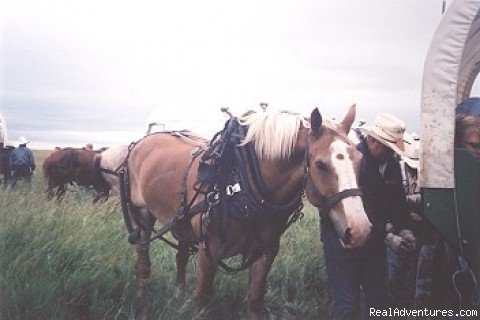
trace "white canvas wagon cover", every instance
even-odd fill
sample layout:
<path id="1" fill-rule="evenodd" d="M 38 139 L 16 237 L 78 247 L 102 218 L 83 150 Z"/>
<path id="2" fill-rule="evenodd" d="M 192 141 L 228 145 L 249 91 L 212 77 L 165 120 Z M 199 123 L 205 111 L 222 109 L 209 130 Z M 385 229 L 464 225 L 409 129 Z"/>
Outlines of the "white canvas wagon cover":
<path id="1" fill-rule="evenodd" d="M 423 188 L 454 188 L 454 140 L 455 108 L 457 104 L 468 98 L 474 81 L 480 69 L 480 19 L 479 14 L 480 0 L 455 0 L 450 5 L 444 15 L 436 31 L 429 49 L 425 63 L 421 102 L 422 149 L 420 165 L 420 183 Z"/>

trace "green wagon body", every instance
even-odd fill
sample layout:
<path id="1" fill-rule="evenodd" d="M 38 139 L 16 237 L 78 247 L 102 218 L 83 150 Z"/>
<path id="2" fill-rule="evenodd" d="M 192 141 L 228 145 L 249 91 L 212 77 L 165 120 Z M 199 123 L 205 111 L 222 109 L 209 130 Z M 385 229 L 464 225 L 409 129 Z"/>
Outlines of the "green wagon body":
<path id="1" fill-rule="evenodd" d="M 424 206 L 424 214 L 448 242 L 458 248 L 461 240 L 464 246 L 465 255 L 472 269 L 479 279 L 480 275 L 480 166 L 478 162 L 470 153 L 463 149 L 456 149 L 455 154 L 455 189 L 445 189 L 423 188 Z M 458 220 L 461 238 L 459 236 L 457 225 L 457 216 L 456 211 L 458 214 Z"/>

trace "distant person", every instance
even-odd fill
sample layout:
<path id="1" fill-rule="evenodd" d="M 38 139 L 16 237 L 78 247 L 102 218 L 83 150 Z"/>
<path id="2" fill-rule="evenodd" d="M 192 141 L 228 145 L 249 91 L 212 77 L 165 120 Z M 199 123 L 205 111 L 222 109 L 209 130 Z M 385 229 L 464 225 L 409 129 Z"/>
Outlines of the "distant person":
<path id="1" fill-rule="evenodd" d="M 85 150 L 93 151 L 93 144 L 91 143 L 87 143 L 85 147 Z"/>
<path id="2" fill-rule="evenodd" d="M 11 152 L 10 160 L 10 164 L 13 172 L 12 180 L 12 186 L 14 186 L 18 180 L 22 180 L 31 183 L 31 178 L 35 169 L 35 163 L 33 154 L 31 150 L 26 146 L 29 142 L 26 138 L 22 136 L 19 140 L 19 147 Z"/>

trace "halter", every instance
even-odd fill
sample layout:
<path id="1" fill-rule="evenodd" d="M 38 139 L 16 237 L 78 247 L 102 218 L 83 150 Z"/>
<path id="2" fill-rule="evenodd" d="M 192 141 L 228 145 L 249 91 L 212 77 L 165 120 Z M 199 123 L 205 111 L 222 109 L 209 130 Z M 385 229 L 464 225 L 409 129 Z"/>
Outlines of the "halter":
<path id="1" fill-rule="evenodd" d="M 338 203 L 342 200 L 348 197 L 360 196 L 360 198 L 363 194 L 360 188 L 351 188 L 340 191 L 328 197 L 321 194 L 315 185 L 312 179 L 310 171 L 309 145 L 308 142 L 308 135 L 307 133 L 306 144 L 304 177 L 304 190 L 308 186 L 312 188 L 315 201 L 320 204 L 317 207 L 321 215 L 328 215 L 331 209 Z"/>

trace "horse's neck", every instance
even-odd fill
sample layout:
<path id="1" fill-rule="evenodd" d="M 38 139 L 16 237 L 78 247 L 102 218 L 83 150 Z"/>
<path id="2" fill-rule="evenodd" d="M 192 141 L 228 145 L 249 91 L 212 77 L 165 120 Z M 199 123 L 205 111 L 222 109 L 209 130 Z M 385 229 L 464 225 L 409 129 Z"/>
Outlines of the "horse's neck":
<path id="1" fill-rule="evenodd" d="M 275 203 L 282 203 L 292 199 L 295 194 L 301 191 L 303 187 L 303 184 L 305 165 L 304 166 L 306 147 L 306 131 L 301 131 L 298 136 L 296 145 L 292 155 L 287 159 L 279 160 L 272 162 L 260 161 L 260 170 L 264 180 L 270 200 Z"/>

